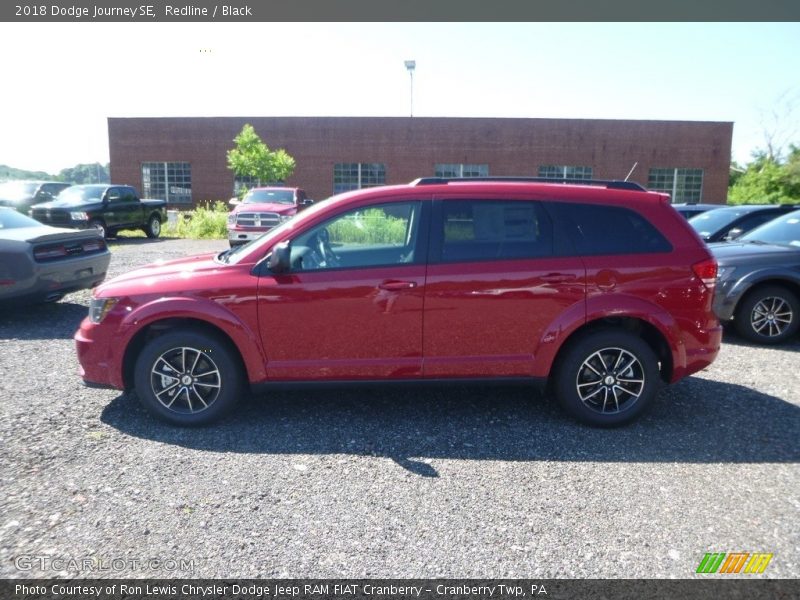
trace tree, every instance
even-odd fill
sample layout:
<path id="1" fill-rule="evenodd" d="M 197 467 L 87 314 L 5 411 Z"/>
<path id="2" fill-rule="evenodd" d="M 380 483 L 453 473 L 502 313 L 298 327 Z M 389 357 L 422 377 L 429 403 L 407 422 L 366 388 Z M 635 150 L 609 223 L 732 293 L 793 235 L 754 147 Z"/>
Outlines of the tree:
<path id="1" fill-rule="evenodd" d="M 731 177 L 731 183 L 728 193 L 728 202 L 732 204 L 764 204 L 792 203 L 800 201 L 800 148 L 790 144 L 790 153 L 785 162 L 775 157 L 774 149 L 761 150 L 754 153 L 753 161 L 748 164 L 741 173 Z"/>
<path id="2" fill-rule="evenodd" d="M 104 166 L 99 163 L 91 164 L 79 164 L 74 167 L 66 168 L 61 170 L 58 176 L 58 180 L 79 184 L 106 183 L 110 183 L 109 165 Z"/>
<path id="3" fill-rule="evenodd" d="M 255 179 L 259 184 L 264 183 L 284 182 L 293 172 L 295 167 L 295 161 L 283 148 L 272 152 L 256 133 L 254 128 L 249 124 L 245 124 L 240 133 L 234 138 L 235 148 L 228 151 L 227 156 L 228 167 L 239 177 Z"/>

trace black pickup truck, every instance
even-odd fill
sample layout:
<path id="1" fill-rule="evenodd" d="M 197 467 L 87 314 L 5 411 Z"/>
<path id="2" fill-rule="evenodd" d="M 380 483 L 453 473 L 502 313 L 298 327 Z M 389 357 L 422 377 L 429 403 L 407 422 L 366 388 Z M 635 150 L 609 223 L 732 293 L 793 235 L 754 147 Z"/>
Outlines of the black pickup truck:
<path id="1" fill-rule="evenodd" d="M 71 186 L 60 193 L 54 201 L 33 205 L 29 215 L 43 224 L 83 229 L 94 228 L 100 231 L 104 237 L 113 236 L 117 231 L 127 229 L 142 229 L 149 238 L 157 238 L 160 234 L 162 225 L 166 220 L 166 204 L 165 200 L 140 199 L 133 187 L 125 185 L 101 184 Z"/>

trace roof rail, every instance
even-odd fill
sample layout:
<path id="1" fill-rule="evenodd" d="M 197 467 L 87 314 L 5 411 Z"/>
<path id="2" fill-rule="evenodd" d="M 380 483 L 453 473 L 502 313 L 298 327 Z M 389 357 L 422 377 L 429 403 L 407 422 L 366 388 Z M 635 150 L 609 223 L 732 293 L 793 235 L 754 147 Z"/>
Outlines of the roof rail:
<path id="1" fill-rule="evenodd" d="M 500 176 L 498 177 L 475 177 L 459 178 L 425 177 L 412 181 L 410 185 L 427 185 L 446 184 L 452 182 L 526 182 L 568 184 L 602 186 L 612 189 L 621 189 L 637 191 L 648 191 L 640 184 L 632 181 L 559 178 Z"/>

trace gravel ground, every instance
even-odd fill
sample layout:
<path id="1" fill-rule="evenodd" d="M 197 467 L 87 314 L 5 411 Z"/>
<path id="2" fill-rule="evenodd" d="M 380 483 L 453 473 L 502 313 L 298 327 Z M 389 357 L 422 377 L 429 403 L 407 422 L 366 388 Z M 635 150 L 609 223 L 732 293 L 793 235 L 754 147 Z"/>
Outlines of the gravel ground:
<path id="1" fill-rule="evenodd" d="M 780 348 L 756 348 L 727 333 L 721 356 L 711 368 L 663 391 L 653 411 L 635 425 L 612 431 L 588 429 L 572 423 L 549 401 L 521 388 L 462 387 L 409 390 L 281 392 L 250 400 L 221 425 L 199 430 L 181 430 L 154 421 L 134 400 L 113 391 L 87 389 L 81 383 L 71 337 L 86 312 L 88 293 L 78 293 L 55 304 L 0 313 L 0 443 L 2 447 L 0 515 L 0 577 L 96 576 L 263 577 L 691 577 L 705 552 L 774 552 L 765 577 L 800 577 L 800 377 L 800 340 Z M 112 276 L 151 261 L 225 248 L 225 241 L 127 240 L 113 246 Z M 94 561 L 95 571 L 76 571 L 73 562 L 52 570 L 41 557 Z"/>

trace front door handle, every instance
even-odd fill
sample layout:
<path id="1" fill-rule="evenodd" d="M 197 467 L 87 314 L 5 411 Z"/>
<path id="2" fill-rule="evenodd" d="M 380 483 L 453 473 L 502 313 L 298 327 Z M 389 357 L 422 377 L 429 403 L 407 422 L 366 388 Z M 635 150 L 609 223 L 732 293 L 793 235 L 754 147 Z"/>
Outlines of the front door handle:
<path id="1" fill-rule="evenodd" d="M 416 282 L 411 281 L 393 280 L 387 280 L 380 283 L 378 287 L 383 290 L 390 291 L 398 291 L 406 289 L 411 289 L 416 287 Z"/>

